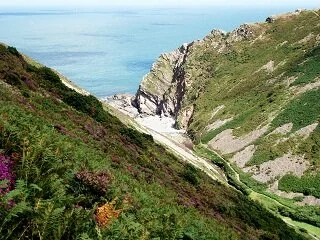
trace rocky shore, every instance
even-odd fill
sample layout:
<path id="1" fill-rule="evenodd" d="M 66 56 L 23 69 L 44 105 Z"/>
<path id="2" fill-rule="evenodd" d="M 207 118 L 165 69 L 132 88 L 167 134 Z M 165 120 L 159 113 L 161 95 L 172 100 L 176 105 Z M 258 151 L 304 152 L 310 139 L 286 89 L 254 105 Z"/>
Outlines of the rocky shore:
<path id="1" fill-rule="evenodd" d="M 117 94 L 112 96 L 104 98 L 103 101 L 109 105 L 117 109 L 123 113 L 134 119 L 137 123 L 147 128 L 160 133 L 171 133 L 182 134 L 186 131 L 182 130 L 178 130 L 174 127 L 175 125 L 175 120 L 172 116 L 158 115 L 154 113 L 147 113 L 139 111 L 135 104 L 135 95 L 129 94 Z"/>

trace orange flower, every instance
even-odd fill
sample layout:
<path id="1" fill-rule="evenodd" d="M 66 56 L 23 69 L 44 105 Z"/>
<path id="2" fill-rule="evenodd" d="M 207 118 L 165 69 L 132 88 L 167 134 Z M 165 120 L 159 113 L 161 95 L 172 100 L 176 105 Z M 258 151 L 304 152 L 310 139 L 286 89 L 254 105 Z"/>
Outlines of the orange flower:
<path id="1" fill-rule="evenodd" d="M 104 227 L 108 225 L 112 220 L 118 218 L 121 212 L 121 210 L 115 210 L 114 204 L 115 204 L 113 200 L 111 203 L 107 203 L 102 206 L 97 208 L 95 214 L 95 218 L 97 223 L 100 227 Z"/>

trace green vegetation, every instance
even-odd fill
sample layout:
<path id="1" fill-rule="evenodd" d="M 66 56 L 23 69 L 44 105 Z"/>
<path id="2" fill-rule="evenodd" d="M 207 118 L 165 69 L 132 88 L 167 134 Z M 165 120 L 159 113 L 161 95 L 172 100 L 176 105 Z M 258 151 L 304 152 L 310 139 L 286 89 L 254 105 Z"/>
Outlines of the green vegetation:
<path id="1" fill-rule="evenodd" d="M 245 192 L 251 189 L 265 195 L 282 203 L 287 207 L 283 214 L 297 220 L 319 225 L 320 214 L 315 207 L 308 206 L 298 207 L 296 203 L 303 199 L 288 200 L 267 192 L 267 186 L 256 181 L 249 174 L 245 174 L 235 166 L 224 163 L 217 156 L 207 151 L 206 146 L 212 139 L 225 130 L 231 129 L 235 138 L 250 136 L 250 132 L 268 125 L 268 130 L 261 137 L 247 144 L 254 144 L 255 148 L 253 157 L 246 163 L 246 167 L 257 165 L 257 169 L 263 163 L 283 156 L 289 153 L 296 156 L 302 156 L 310 164 L 301 179 L 287 174 L 279 183 L 280 190 L 299 192 L 318 197 L 318 181 L 320 162 L 320 129 L 319 125 L 309 136 L 306 129 L 305 135 L 294 133 L 300 129 L 319 122 L 320 118 L 320 91 L 318 86 L 320 75 L 320 49 L 318 36 L 320 32 L 319 17 L 320 11 L 303 11 L 298 14 L 291 14 L 277 17 L 274 23 L 266 23 L 247 25 L 247 31 L 251 33 L 246 36 L 240 36 L 235 32 L 224 35 L 217 34 L 208 36 L 202 41 L 191 46 L 186 61 L 182 67 L 187 81 L 191 86 L 186 89 L 182 104 L 182 111 L 193 107 L 194 111 L 187 127 L 188 134 L 197 146 L 195 150 L 199 154 L 206 157 L 224 169 L 227 174 L 228 182 L 237 188 Z M 293 123 L 292 130 L 270 134 L 275 129 L 288 123 Z M 233 119 L 218 128 L 210 130 L 209 125 L 227 119 Z M 243 186 L 239 185 L 234 179 L 235 173 L 230 170 L 230 166 L 237 171 Z M 224 154 L 221 150 L 222 157 L 229 160 L 234 154 Z M 278 206 L 272 209 L 275 213 L 280 211 Z M 184 119 L 181 115 L 178 120 Z"/>
<path id="2" fill-rule="evenodd" d="M 266 191 L 267 186 L 258 182 L 251 178 L 249 174 L 243 172 L 235 166 L 231 166 L 225 161 L 203 146 L 198 145 L 195 147 L 195 151 L 202 156 L 213 161 L 216 164 L 225 170 L 226 176 L 229 184 L 235 187 L 235 188 L 249 196 L 251 200 L 257 201 L 275 214 L 281 216 L 281 218 L 285 217 L 289 217 L 292 219 L 290 221 L 295 223 L 295 226 L 303 226 L 311 231 L 309 232 L 315 235 L 315 236 L 319 236 L 318 231 L 314 231 L 320 226 L 320 212 L 318 207 L 301 207 L 295 204 L 295 200 L 288 199 L 284 199 L 278 196 Z M 239 179 L 235 176 L 239 173 Z M 297 201 L 302 200 L 300 199 L 296 199 Z M 289 218 L 284 218 L 287 220 Z"/>
<path id="3" fill-rule="evenodd" d="M 311 169 L 309 170 L 313 171 L 317 171 L 319 169 L 320 165 L 320 126 L 318 125 L 316 129 L 312 132 L 310 136 L 298 146 L 297 153 L 301 155 L 305 154 L 305 158 L 309 160 L 312 165 Z"/>
<path id="4" fill-rule="evenodd" d="M 251 158 L 249 162 L 246 163 L 247 166 L 259 165 L 265 162 L 276 159 L 276 157 L 278 157 L 279 156 L 275 154 L 270 150 L 272 149 L 268 149 L 266 150 L 262 150 L 255 152 L 253 157 Z"/>
<path id="5" fill-rule="evenodd" d="M 214 130 L 210 131 L 207 133 L 201 138 L 201 142 L 206 143 L 207 143 L 218 134 L 223 131 L 227 129 L 234 129 L 238 127 L 242 126 L 242 125 L 248 117 L 249 116 L 253 115 L 256 111 L 256 110 L 254 107 L 253 109 L 249 109 L 249 110 L 242 113 L 234 119 L 232 121 L 228 122 L 222 126 Z"/>
<path id="6" fill-rule="evenodd" d="M 6 47 L 0 47 L 0 152 L 2 159 L 11 159 L 14 165 L 11 169 L 5 166 L 6 162 L 1 162 L 0 180 L 6 180 L 8 170 L 15 184 L 9 185 L 8 181 L 1 181 L 0 202 L 0 239 L 236 239 L 257 238 L 268 239 L 305 239 L 280 220 L 256 203 L 251 201 L 245 196 L 211 179 L 202 172 L 184 164 L 153 141 L 152 137 L 127 128 L 117 119 L 103 110 L 101 103 L 92 96 L 85 96 L 65 87 L 54 72 L 44 67 L 37 68 L 25 62 L 21 57 L 11 53 Z"/>
<path id="7" fill-rule="evenodd" d="M 273 128 L 294 118 L 295 124 L 293 131 L 313 120 L 317 120 L 318 108 L 313 109 L 312 101 L 316 105 L 318 101 L 314 102 L 316 93 L 307 93 L 302 98 L 300 103 L 310 100 L 310 114 L 307 110 L 302 115 L 302 105 L 299 105 L 299 95 L 293 96 L 289 89 L 291 82 L 289 81 L 290 77 L 298 77 L 294 83 L 297 87 L 312 82 L 319 76 L 319 47 L 316 40 L 316 33 L 320 32 L 317 15 L 310 11 L 305 11 L 296 15 L 281 17 L 271 24 L 257 24 L 249 26 L 252 35 L 241 41 L 232 42 L 232 33 L 224 37 L 218 36 L 209 36 L 200 45 L 194 44 L 184 66 L 185 74 L 188 78 L 188 82 L 192 82 L 192 87 L 188 88 L 184 97 L 182 109 L 195 105 L 193 116 L 188 127 L 188 132 L 197 143 L 201 141 L 207 143 L 218 134 L 224 130 L 232 128 L 236 136 L 243 136 L 260 126 L 266 125 L 270 120 L 272 116 L 285 111 L 272 124 Z M 217 129 L 207 132 L 206 127 L 217 120 L 221 120 L 233 117 L 233 120 Z M 213 116 L 212 115 L 219 106 L 225 106 Z M 226 38 L 233 43 L 225 43 Z M 218 47 L 211 42 L 220 43 Z M 293 112 L 299 110 L 298 114 Z M 264 155 L 269 155 L 265 151 Z"/>
<path id="8" fill-rule="evenodd" d="M 297 177 L 292 175 L 286 175 L 282 178 L 280 179 L 279 184 L 279 189 L 284 191 L 291 192 L 299 192 L 304 194 L 305 195 L 312 195 L 318 198 L 320 198 L 320 173 L 318 173 L 314 175 L 305 175 L 300 178 Z"/>
<path id="9" fill-rule="evenodd" d="M 228 163 L 227 163 L 217 155 L 212 152 L 206 148 L 202 145 L 196 145 L 194 148 L 197 154 L 201 156 L 211 160 L 214 164 L 222 169 L 226 175 L 227 180 L 229 184 L 246 195 L 249 195 L 250 191 L 247 186 L 246 186 L 240 182 L 237 178 L 237 172 L 236 172 L 232 169 Z"/>
<path id="10" fill-rule="evenodd" d="M 297 230 L 301 231 L 302 233 L 306 233 L 306 232 L 312 235 L 316 238 L 318 237 L 320 233 L 319 230 L 319 226 L 320 222 L 318 221 L 314 221 L 310 220 L 310 216 L 314 214 L 310 213 L 306 215 L 309 217 L 305 217 L 305 212 L 304 214 L 305 209 L 301 208 L 297 209 L 295 213 L 293 213 L 291 209 L 281 203 L 284 200 L 280 198 L 276 200 L 274 199 L 265 195 L 254 192 L 250 193 L 250 198 L 254 200 L 259 202 L 269 209 L 273 211 L 281 213 L 281 218 L 286 222 L 293 226 L 296 226 Z M 315 211 L 318 211 L 318 208 L 315 208 Z M 276 201 L 278 200 L 281 202 Z"/>
<path id="11" fill-rule="evenodd" d="M 283 136 L 280 134 L 271 134 L 273 135 L 268 135 L 254 142 L 254 143 L 257 147 L 256 152 L 255 150 L 253 157 L 245 164 L 248 166 L 259 165 L 263 163 L 271 160 L 275 160 L 276 158 L 281 157 L 291 151 L 296 154 L 297 149 L 300 145 L 299 144 L 301 143 L 301 139 L 298 137 L 295 138 L 293 137 L 286 139 L 282 139 L 282 141 L 279 141 Z M 275 144 L 278 140 L 279 142 Z"/>
<path id="12" fill-rule="evenodd" d="M 194 167 L 194 166 L 190 164 L 186 164 L 186 165 L 182 174 L 183 178 L 190 183 L 195 186 L 199 186 L 199 179 L 198 172 L 199 170 Z"/>
<path id="13" fill-rule="evenodd" d="M 279 115 L 272 121 L 272 126 L 277 127 L 287 123 L 293 122 L 293 126 L 292 131 L 295 131 L 301 128 L 309 125 L 319 120 L 320 114 L 320 106 L 319 102 L 320 96 L 320 90 L 313 90 L 305 93 L 300 97 L 289 103 Z"/>
<path id="14" fill-rule="evenodd" d="M 307 224 L 300 222 L 294 221 L 289 218 L 284 218 L 285 221 L 292 225 L 294 225 L 299 226 L 300 230 L 300 231 L 305 232 L 307 232 L 315 236 L 319 236 L 320 234 L 320 228 L 318 227 L 313 227 Z"/>
<path id="15" fill-rule="evenodd" d="M 318 75 L 319 77 L 320 73 L 320 68 L 319 64 L 320 58 L 320 47 L 318 46 L 305 56 L 305 59 L 307 59 L 307 61 L 301 65 L 301 64 L 295 65 L 297 66 L 292 67 L 291 71 L 293 76 L 300 76 L 291 84 L 293 85 L 297 85 L 309 83 L 315 80 Z"/>

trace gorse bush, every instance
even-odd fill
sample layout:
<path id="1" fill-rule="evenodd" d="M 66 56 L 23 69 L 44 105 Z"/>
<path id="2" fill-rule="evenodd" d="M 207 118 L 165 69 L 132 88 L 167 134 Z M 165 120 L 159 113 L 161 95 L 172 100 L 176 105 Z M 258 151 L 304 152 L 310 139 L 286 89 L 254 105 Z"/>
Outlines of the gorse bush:
<path id="1" fill-rule="evenodd" d="M 42 67 L 38 69 L 36 69 L 40 74 L 43 79 L 47 82 L 48 82 L 53 85 L 57 85 L 58 86 L 62 88 L 60 89 L 64 89 L 65 87 L 62 83 L 59 76 L 50 69 L 51 68 L 46 67 Z"/>
<path id="2" fill-rule="evenodd" d="M 78 93 L 74 91 L 74 92 L 69 93 L 64 95 L 62 99 L 63 99 L 64 102 L 78 110 L 86 114 L 87 114 L 99 122 L 104 122 L 108 120 L 108 115 L 103 109 L 101 102 L 99 101 L 94 97 L 90 95 L 91 96 L 85 96 Z"/>

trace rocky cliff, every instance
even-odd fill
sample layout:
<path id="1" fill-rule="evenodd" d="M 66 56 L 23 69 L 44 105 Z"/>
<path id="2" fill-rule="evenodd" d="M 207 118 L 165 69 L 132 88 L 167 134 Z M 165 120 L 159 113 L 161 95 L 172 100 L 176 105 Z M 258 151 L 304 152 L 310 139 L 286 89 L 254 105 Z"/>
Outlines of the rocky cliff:
<path id="1" fill-rule="evenodd" d="M 185 83 L 184 64 L 188 56 L 189 50 L 192 44 L 185 44 L 171 53 L 162 54 L 153 65 L 150 72 L 143 78 L 136 95 L 134 102 L 140 113 L 144 113 L 154 115 L 176 116 L 176 115 L 180 109 L 180 103 L 184 93 L 185 87 Z"/>
<path id="2" fill-rule="evenodd" d="M 184 44 L 179 48 L 169 53 L 162 54 L 153 65 L 149 73 L 144 77 L 132 102 L 141 114 L 156 115 L 171 117 L 179 121 L 177 123 L 178 128 L 186 129 L 188 125 L 194 109 L 193 104 L 182 110 L 183 101 L 187 92 L 192 88 L 193 82 L 197 81 L 196 76 L 192 70 L 197 68 L 194 59 L 197 56 L 199 48 L 203 48 L 207 45 L 213 46 L 220 54 L 227 52 L 228 46 L 234 42 L 249 38 L 253 33 L 250 29 L 250 25 L 244 24 L 232 32 L 227 34 L 219 30 L 214 30 L 202 40 L 195 41 L 188 44 Z M 196 91 L 195 95 L 197 98 L 202 88 L 192 90 Z M 198 72 L 200 75 L 204 73 Z"/>

